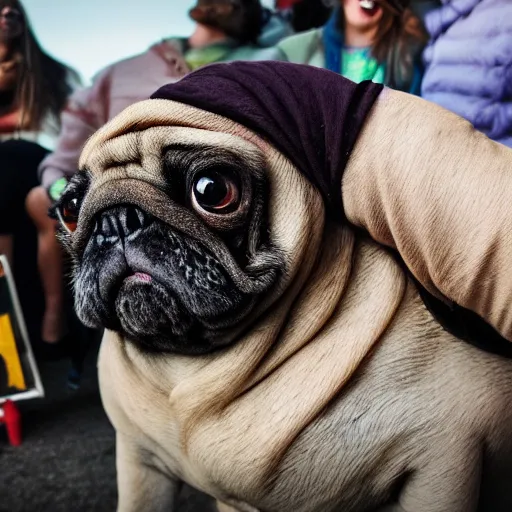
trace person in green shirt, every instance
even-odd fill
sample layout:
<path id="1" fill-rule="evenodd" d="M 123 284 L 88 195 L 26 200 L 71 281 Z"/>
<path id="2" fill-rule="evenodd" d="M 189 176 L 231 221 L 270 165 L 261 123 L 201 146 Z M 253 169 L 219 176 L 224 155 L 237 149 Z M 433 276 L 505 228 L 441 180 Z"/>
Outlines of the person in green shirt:
<path id="1" fill-rule="evenodd" d="M 422 75 L 421 54 L 427 39 L 427 35 L 419 18 L 414 15 L 410 8 L 410 0 L 337 0 L 332 14 L 325 26 L 289 37 L 281 41 L 277 46 L 286 60 L 296 63 L 309 64 L 336 72 L 357 83 L 366 80 L 384 84 L 392 88 L 419 95 Z"/>

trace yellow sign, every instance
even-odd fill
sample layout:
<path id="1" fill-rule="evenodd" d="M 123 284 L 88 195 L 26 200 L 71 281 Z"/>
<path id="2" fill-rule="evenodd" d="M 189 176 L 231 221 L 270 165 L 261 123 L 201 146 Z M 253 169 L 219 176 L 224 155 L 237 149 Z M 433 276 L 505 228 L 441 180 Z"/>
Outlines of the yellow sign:
<path id="1" fill-rule="evenodd" d="M 15 340 L 11 322 L 8 314 L 0 315 L 0 355 L 5 362 L 8 376 L 8 386 L 20 390 L 25 390 L 27 389 L 23 372 Z"/>

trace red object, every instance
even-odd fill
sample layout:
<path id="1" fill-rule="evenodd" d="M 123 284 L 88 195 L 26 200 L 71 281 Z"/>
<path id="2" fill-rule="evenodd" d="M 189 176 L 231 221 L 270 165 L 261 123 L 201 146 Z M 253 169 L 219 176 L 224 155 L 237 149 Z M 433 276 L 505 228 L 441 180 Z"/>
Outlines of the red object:
<path id="1" fill-rule="evenodd" d="M 302 0 L 277 0 L 276 3 L 276 9 L 279 10 L 283 10 L 291 8 L 295 4 L 300 2 Z"/>
<path id="2" fill-rule="evenodd" d="M 0 423 L 5 423 L 8 435 L 9 442 L 13 446 L 20 446 L 22 442 L 21 415 L 16 405 L 12 401 L 8 400 L 1 406 L 3 408 L 4 414 L 3 418 L 0 418 Z"/>
<path id="3" fill-rule="evenodd" d="M 0 116 L 0 133 L 4 134 L 7 133 L 12 133 L 16 131 L 19 127 L 20 117 L 20 113 L 17 109 L 4 115 Z"/>

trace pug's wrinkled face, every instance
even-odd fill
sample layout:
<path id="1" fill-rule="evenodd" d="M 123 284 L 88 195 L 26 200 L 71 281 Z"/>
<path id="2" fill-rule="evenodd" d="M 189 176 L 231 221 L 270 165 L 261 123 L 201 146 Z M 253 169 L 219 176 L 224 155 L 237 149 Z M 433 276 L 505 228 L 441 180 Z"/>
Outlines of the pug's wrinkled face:
<path id="1" fill-rule="evenodd" d="M 79 318 L 90 327 L 103 327 L 117 332 L 146 350 L 198 354 L 210 352 L 231 342 L 236 328 L 243 324 L 261 298 L 277 281 L 283 270 L 283 259 L 269 239 L 267 216 L 268 187 L 264 163 L 226 148 L 179 146 L 167 148 L 163 157 L 163 181 L 156 185 L 145 180 L 110 180 L 94 188 L 95 175 L 84 169 L 73 177 L 58 203 L 53 208 L 53 215 L 61 220 L 63 227 L 61 238 L 75 260 L 74 277 L 75 305 Z"/>

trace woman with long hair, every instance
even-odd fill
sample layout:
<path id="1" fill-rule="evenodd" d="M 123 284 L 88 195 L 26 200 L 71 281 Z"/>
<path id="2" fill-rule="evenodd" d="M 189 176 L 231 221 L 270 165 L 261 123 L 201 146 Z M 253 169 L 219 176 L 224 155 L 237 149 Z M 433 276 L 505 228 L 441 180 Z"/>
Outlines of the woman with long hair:
<path id="1" fill-rule="evenodd" d="M 419 94 L 422 74 L 421 53 L 427 41 L 427 35 L 418 17 L 414 15 L 410 8 L 410 0 L 336 0 L 332 15 L 324 27 L 289 37 L 278 44 L 286 59 L 291 62 L 309 64 L 336 72 L 356 82 L 371 80 L 402 91 Z"/>
<path id="2" fill-rule="evenodd" d="M 59 341 L 66 333 L 62 311 L 63 291 L 61 286 L 55 286 L 56 280 L 52 277 L 53 267 L 42 262 L 37 263 L 37 236 L 35 228 L 25 211 L 25 201 L 30 190 L 38 184 L 37 169 L 43 158 L 52 150 L 60 129 L 60 115 L 74 86 L 79 84 L 78 74 L 48 55 L 41 47 L 32 30 L 24 8 L 18 0 L 0 0 L 0 253 L 7 255 L 12 266 L 23 309 L 35 347 L 48 345 L 36 342 L 41 341 L 50 343 Z M 41 296 L 41 284 L 44 300 Z"/>

